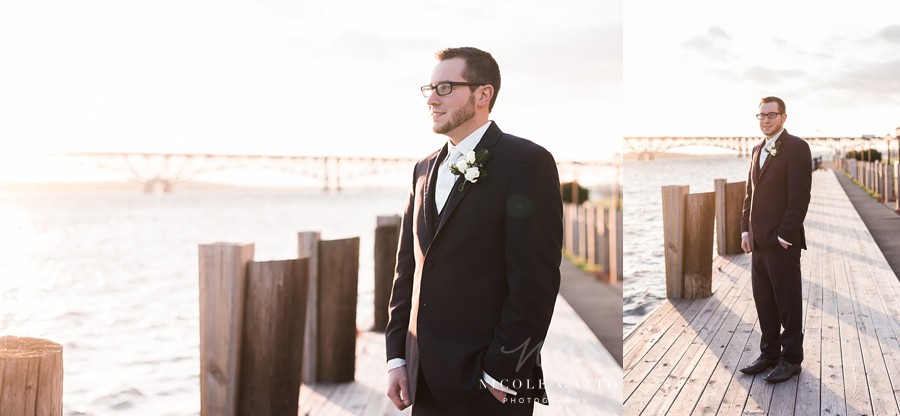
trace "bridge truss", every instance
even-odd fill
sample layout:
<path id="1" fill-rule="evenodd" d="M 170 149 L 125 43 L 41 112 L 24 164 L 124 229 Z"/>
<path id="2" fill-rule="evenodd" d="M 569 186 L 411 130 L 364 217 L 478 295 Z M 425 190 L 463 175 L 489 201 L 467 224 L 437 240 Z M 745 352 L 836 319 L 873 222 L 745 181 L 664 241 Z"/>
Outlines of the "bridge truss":
<path id="1" fill-rule="evenodd" d="M 653 159 L 655 154 L 686 146 L 710 146 L 728 149 L 736 151 L 739 157 L 749 156 L 754 146 L 763 140 L 760 136 L 746 137 L 741 136 L 733 137 L 672 137 L 662 136 L 660 137 L 625 137 L 623 145 L 625 153 L 636 154 L 641 159 Z M 808 144 L 832 148 L 836 150 L 858 146 L 870 139 L 859 137 L 804 137 Z"/>
<path id="2" fill-rule="evenodd" d="M 91 165 L 122 175 L 129 181 L 141 184 L 146 192 L 168 193 L 174 184 L 193 181 L 199 174 L 247 168 L 285 172 L 321 181 L 324 191 L 340 191 L 343 182 L 351 179 L 391 173 L 411 172 L 418 159 L 408 158 L 336 156 L 239 155 L 169 153 L 71 153 L 60 155 L 83 164 Z M 619 162 L 558 162 L 561 180 L 571 180 L 581 177 L 618 175 Z M 616 170 L 611 174 L 610 169 Z"/>

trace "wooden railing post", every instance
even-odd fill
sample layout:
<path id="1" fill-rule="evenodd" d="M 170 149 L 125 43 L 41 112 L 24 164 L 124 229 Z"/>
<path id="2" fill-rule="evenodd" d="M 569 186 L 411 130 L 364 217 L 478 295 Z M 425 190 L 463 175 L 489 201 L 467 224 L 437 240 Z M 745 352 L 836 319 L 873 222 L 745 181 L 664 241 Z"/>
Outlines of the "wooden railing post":
<path id="1" fill-rule="evenodd" d="M 618 281 L 623 279 L 623 211 L 617 208 L 613 208 L 610 216 L 613 222 L 610 227 L 611 231 L 610 274 L 611 281 Z"/>
<path id="2" fill-rule="evenodd" d="M 715 179 L 716 210 L 715 208 L 717 253 L 721 255 L 742 253 L 740 231 L 740 224 L 743 206 L 743 201 L 746 190 L 746 182 L 726 183 L 726 179 Z"/>
<path id="3" fill-rule="evenodd" d="M 63 346 L 45 339 L 9 336 L 2 336 L 0 340 L 0 415 L 33 416 L 61 416 L 63 412 L 62 398 L 63 394 Z"/>
<path id="4" fill-rule="evenodd" d="M 304 383 L 316 383 L 318 365 L 317 361 L 318 315 L 319 256 L 320 232 L 298 232 L 298 254 L 300 258 L 308 258 L 306 315 L 305 316 L 306 324 L 304 329 L 303 352 L 303 362 L 302 366 Z"/>
<path id="5" fill-rule="evenodd" d="M 685 203 L 685 198 L 689 191 L 689 186 L 669 185 L 662 187 L 662 203 L 663 217 L 664 247 L 666 270 L 666 292 L 668 298 L 683 298 L 683 265 L 684 243 Z"/>
<path id="6" fill-rule="evenodd" d="M 683 296 L 687 298 L 711 297 L 713 237 L 713 232 L 715 213 L 715 193 L 710 192 L 687 195 L 685 201 L 684 252 L 685 256 L 684 260 L 683 279 L 684 283 Z"/>
<path id="7" fill-rule="evenodd" d="M 599 209 L 596 205 L 592 205 L 586 208 L 586 213 L 585 234 L 586 240 L 585 249 L 585 259 L 588 264 L 594 265 L 598 265 L 598 259 L 596 255 L 597 250 L 596 249 L 598 237 L 597 228 L 597 213 Z"/>
<path id="8" fill-rule="evenodd" d="M 308 258 L 298 259 L 249 263 L 247 281 L 245 309 L 241 353 L 239 415 L 254 416 L 298 415 L 298 402 L 302 376 L 302 356 L 307 294 Z"/>
<path id="9" fill-rule="evenodd" d="M 400 233 L 401 218 L 398 214 L 391 216 L 378 216 L 376 224 L 374 250 L 374 331 L 384 331 L 388 321 L 388 309 L 396 263 L 398 245 Z"/>
<path id="10" fill-rule="evenodd" d="M 608 218 L 610 209 L 605 207 L 597 210 L 597 215 L 596 230 L 598 237 L 596 247 L 597 257 L 597 263 L 600 269 L 610 277 L 608 277 L 611 281 L 614 275 L 610 271 L 609 255 L 610 251 L 609 247 L 610 241 L 609 222 Z"/>
<path id="11" fill-rule="evenodd" d="M 317 366 L 317 382 L 349 382 L 354 380 L 356 345 L 356 320 L 359 261 L 359 237 L 338 240 L 320 241 L 319 248 L 318 315 Z"/>
<path id="12" fill-rule="evenodd" d="M 578 206 L 578 214 L 579 220 L 577 225 L 579 241 L 579 249 L 577 254 L 576 252 L 577 257 L 582 261 L 587 261 L 588 241 L 588 218 L 589 208 L 587 204 L 582 204 Z"/>
<path id="13" fill-rule="evenodd" d="M 241 336 L 243 327 L 247 264 L 253 260 L 254 244 L 237 244 L 217 243 L 199 245 L 200 356 L 201 415 L 230 416 L 237 414 L 238 391 L 241 349 Z"/>
<path id="14" fill-rule="evenodd" d="M 885 184 L 885 203 L 893 202 L 895 197 L 894 185 L 893 168 L 893 164 L 887 164 L 887 162 L 884 166 Z"/>

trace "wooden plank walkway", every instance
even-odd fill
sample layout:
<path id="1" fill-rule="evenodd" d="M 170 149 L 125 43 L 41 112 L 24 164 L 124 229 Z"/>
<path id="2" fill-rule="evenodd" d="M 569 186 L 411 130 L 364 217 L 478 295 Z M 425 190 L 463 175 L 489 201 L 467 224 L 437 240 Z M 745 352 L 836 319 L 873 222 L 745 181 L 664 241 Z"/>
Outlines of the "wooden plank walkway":
<path id="1" fill-rule="evenodd" d="M 809 249 L 802 258 L 805 335 L 804 346 L 805 358 L 800 376 L 776 385 L 762 381 L 764 374 L 749 376 L 736 371 L 758 357 L 760 336 L 750 282 L 750 255 L 719 256 L 714 263 L 713 296 L 704 299 L 666 301 L 625 337 L 624 347 L 624 409 L 626 415 L 752 414 L 795 415 L 899 415 L 900 409 L 900 283 L 831 171 L 818 171 L 813 174 L 812 200 L 806 222 Z"/>
<path id="2" fill-rule="evenodd" d="M 586 325 L 564 299 L 560 296 L 557 301 L 547 338 L 541 353 L 546 385 L 550 401 L 550 406 L 535 405 L 535 415 L 622 415 L 622 398 L 621 391 L 622 369 L 614 358 L 608 353 Z M 383 333 L 359 332 L 357 340 L 356 371 L 356 381 L 352 383 L 302 385 L 300 393 L 299 414 L 314 416 L 351 415 L 410 415 L 410 408 L 401 413 L 395 409 L 385 394 L 387 381 Z"/>

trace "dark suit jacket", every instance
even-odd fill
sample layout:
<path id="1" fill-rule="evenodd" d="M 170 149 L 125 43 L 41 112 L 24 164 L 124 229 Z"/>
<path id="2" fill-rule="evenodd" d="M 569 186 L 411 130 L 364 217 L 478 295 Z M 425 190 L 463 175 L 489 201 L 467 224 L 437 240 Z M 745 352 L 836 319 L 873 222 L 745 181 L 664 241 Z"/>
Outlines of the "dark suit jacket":
<path id="1" fill-rule="evenodd" d="M 527 140 L 504 133 L 492 122 L 474 151 L 488 149 L 490 156 L 484 167 L 488 177 L 466 185 L 461 193 L 458 188 L 464 179 L 461 175 L 452 189 L 438 222 L 434 198 L 436 168 L 446 153 L 446 146 L 417 163 L 408 202 L 403 216 L 396 271 L 390 306 L 390 317 L 385 336 L 387 358 L 405 358 L 413 401 L 420 364 L 432 394 L 441 401 L 456 402 L 473 399 L 481 390 L 482 370 L 516 391 L 520 397 L 545 397 L 539 353 L 548 329 L 559 288 L 562 235 L 562 208 L 558 175 L 552 155 L 543 148 Z"/>
<path id="2" fill-rule="evenodd" d="M 754 250 L 780 247 L 778 236 L 790 243 L 803 249 L 807 249 L 803 224 L 811 197 L 811 153 L 808 145 L 804 140 L 789 134 L 785 129 L 775 143 L 781 142 L 780 149 L 775 157 L 768 155 L 761 169 L 759 165 L 759 158 L 765 144 L 765 140 L 753 148 L 753 159 L 748 178 L 741 225 L 742 232 L 749 232 Z"/>

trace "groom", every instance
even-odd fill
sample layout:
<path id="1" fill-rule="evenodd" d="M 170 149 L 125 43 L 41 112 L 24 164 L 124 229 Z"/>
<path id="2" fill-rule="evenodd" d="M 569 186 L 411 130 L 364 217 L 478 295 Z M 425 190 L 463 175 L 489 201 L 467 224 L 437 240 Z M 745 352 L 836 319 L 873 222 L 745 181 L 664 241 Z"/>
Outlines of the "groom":
<path id="1" fill-rule="evenodd" d="M 400 411 L 412 404 L 412 415 L 531 415 L 535 401 L 547 405 L 539 353 L 548 329 L 560 283 L 562 212 L 558 174 L 553 156 L 538 144 L 503 132 L 488 118 L 500 87 L 499 66 L 490 54 L 472 47 L 444 49 L 436 54 L 438 60 L 429 84 L 421 87 L 429 106 L 434 132 L 447 136 L 448 143 L 416 164 L 402 223 L 395 278 L 389 307 L 390 317 L 385 335 L 388 364 L 388 396 Z"/>
<path id="2" fill-rule="evenodd" d="M 776 97 L 766 97 L 761 100 L 757 117 L 766 139 L 755 147 L 748 180 L 741 225 L 742 233 L 741 247 L 746 254 L 752 252 L 752 288 L 762 334 L 760 344 L 761 355 L 751 364 L 740 370 L 747 374 L 757 374 L 775 366 L 763 379 L 768 382 L 775 383 L 783 382 L 800 373 L 803 352 L 802 291 L 800 261 L 801 249 L 807 249 L 803 225 L 810 200 L 811 178 L 811 151 L 806 141 L 788 133 L 783 127 L 787 117 L 784 101 Z"/>

